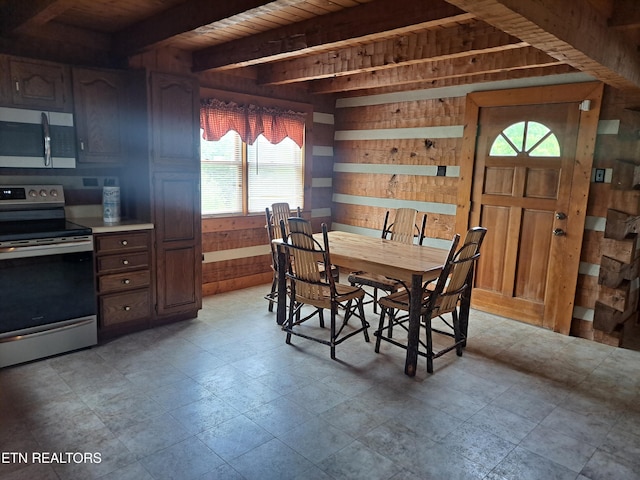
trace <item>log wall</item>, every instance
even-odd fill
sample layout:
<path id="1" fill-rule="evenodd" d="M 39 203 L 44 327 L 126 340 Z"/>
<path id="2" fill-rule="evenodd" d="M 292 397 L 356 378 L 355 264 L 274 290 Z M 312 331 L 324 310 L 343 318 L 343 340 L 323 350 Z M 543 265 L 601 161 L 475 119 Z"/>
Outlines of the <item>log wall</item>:
<path id="1" fill-rule="evenodd" d="M 220 74 L 200 74 L 201 97 L 212 96 L 226 101 L 249 102 L 265 106 L 279 106 L 306 110 L 311 121 L 306 124 L 305 167 L 307 172 L 305 176 L 305 203 L 302 216 L 311 220 L 318 231 L 322 222 L 330 223 L 331 218 L 334 122 L 332 98 L 310 97 L 305 92 L 289 87 L 259 87 L 253 79 Z M 265 295 L 272 278 L 271 257 L 263 213 L 249 216 L 225 216 L 205 217 L 202 222 L 203 242 L 203 296 L 265 283 Z"/>
<path id="2" fill-rule="evenodd" d="M 493 89 L 490 85 L 439 88 L 338 99 L 335 117 L 336 129 L 334 179 L 333 228 L 377 236 L 385 210 L 405 206 L 413 207 L 427 214 L 427 244 L 444 246 L 454 233 L 456 221 L 456 198 L 458 193 L 465 94 L 477 88 Z M 599 283 L 600 265 L 605 251 L 628 252 L 628 244 L 604 237 L 610 201 L 617 205 L 637 202 L 638 192 L 612 188 L 613 168 L 618 160 L 640 163 L 640 113 L 625 109 L 625 99 L 618 91 L 606 86 L 598 132 L 581 259 L 571 330 L 571 334 L 603 342 L 620 344 L 622 336 L 593 329 L 598 303 L 614 309 L 622 308 L 627 316 L 637 304 L 637 284 L 632 279 L 622 288 L 612 289 Z M 516 81 L 501 82 L 500 89 L 524 86 Z M 596 182 L 595 169 L 605 169 L 604 182 Z M 445 176 L 438 176 L 438 167 L 446 167 Z M 630 177 L 627 172 L 621 178 Z"/>
<path id="3" fill-rule="evenodd" d="M 631 347 L 638 344 L 638 265 L 640 261 L 637 235 L 630 231 L 625 231 L 634 215 L 640 215 L 640 171 L 637 166 L 640 162 L 640 112 L 625 108 L 625 98 L 620 92 L 610 87 L 605 87 L 600 123 L 605 133 L 598 135 L 594 160 L 594 170 L 589 197 L 586 226 L 581 257 L 581 264 L 571 334 L 611 345 Z M 596 169 L 605 170 L 604 181 L 596 183 Z"/>
<path id="4" fill-rule="evenodd" d="M 202 73 L 200 80 L 203 87 L 224 90 L 233 95 L 252 95 L 278 101 L 302 102 L 311 105 L 313 122 L 309 127 L 310 170 L 309 201 L 304 213 L 318 230 L 322 222 L 331 223 L 332 228 L 378 236 L 385 210 L 409 205 L 428 215 L 427 228 L 428 243 L 445 248 L 455 229 L 465 97 L 469 91 L 527 86 L 529 81 L 525 78 L 491 84 L 442 86 L 436 83 L 416 91 L 392 91 L 361 96 L 348 95 L 343 98 L 316 95 L 286 87 L 256 86 L 255 79 Z M 605 236 L 610 206 L 637 202 L 638 194 L 632 187 L 612 188 L 614 167 L 619 160 L 640 164 L 640 112 L 626 110 L 623 94 L 606 86 L 596 148 L 571 334 L 616 345 L 635 342 L 625 332 L 639 331 L 635 322 L 619 321 L 620 317 L 637 318 L 633 311 L 638 291 L 634 283 L 636 254 L 640 250 L 635 239 L 616 240 Z M 270 259 L 263 216 L 203 219 L 203 293 L 207 295 L 257 284 L 268 284 L 271 279 Z M 157 63 L 154 68 L 180 72 L 187 61 L 176 55 L 162 58 L 143 58 L 141 64 Z M 610 287 L 611 279 L 620 269 L 626 283 L 621 287 Z M 605 169 L 605 182 L 595 182 L 595 169 Z M 617 176 L 628 180 L 630 174 Z M 610 258 L 618 259 L 613 265 Z"/>

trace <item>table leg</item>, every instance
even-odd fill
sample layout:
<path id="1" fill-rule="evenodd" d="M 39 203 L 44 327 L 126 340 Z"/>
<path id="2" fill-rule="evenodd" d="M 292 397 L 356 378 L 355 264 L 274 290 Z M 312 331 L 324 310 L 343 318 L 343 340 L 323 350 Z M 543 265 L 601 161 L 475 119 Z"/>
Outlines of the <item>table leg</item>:
<path id="1" fill-rule="evenodd" d="M 286 299 L 287 295 L 285 271 L 286 267 L 286 254 L 282 245 L 277 245 L 277 258 L 278 266 L 277 271 L 278 275 L 277 298 L 277 310 L 276 319 L 278 325 L 283 325 L 286 319 Z"/>
<path id="2" fill-rule="evenodd" d="M 417 365 L 418 350 L 420 329 L 420 318 L 422 294 L 422 275 L 413 275 L 410 290 L 410 300 L 408 329 L 407 350 L 405 368 L 405 374 L 409 376 L 415 376 Z"/>
<path id="3" fill-rule="evenodd" d="M 460 330 L 465 340 L 463 341 L 462 346 L 466 348 L 466 340 L 468 329 L 469 315 L 473 282 L 474 270 L 475 269 L 471 268 L 468 275 L 467 279 L 467 283 L 470 287 L 466 289 L 461 296 L 459 312 L 459 320 Z"/>

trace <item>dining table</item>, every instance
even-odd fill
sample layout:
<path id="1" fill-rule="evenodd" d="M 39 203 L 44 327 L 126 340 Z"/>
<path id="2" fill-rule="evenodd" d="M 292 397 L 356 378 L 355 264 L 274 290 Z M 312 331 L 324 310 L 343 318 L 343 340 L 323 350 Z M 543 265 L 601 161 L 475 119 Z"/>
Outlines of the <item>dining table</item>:
<path id="1" fill-rule="evenodd" d="M 404 373 L 409 376 L 416 376 L 420 330 L 422 290 L 424 283 L 438 278 L 444 267 L 448 251 L 436 247 L 403 244 L 389 240 L 342 231 L 329 231 L 328 236 L 330 263 L 348 271 L 363 271 L 383 275 L 402 282 L 409 291 L 410 295 L 409 320 L 405 366 Z M 278 255 L 278 283 L 277 324 L 282 325 L 286 319 L 287 286 L 285 277 L 286 261 L 286 242 L 278 238 L 274 242 Z M 462 298 L 459 315 L 461 329 L 465 337 L 468 324 L 470 294 Z M 317 241 L 323 246 L 323 234 L 314 234 Z"/>

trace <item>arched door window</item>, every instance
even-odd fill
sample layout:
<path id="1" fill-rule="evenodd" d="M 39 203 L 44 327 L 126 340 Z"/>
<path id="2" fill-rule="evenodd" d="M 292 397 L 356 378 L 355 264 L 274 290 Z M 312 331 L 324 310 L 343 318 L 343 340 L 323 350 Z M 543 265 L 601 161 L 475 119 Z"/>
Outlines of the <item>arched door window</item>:
<path id="1" fill-rule="evenodd" d="M 502 131 L 493 142 L 490 151 L 490 156 L 520 156 L 543 157 L 560 157 L 560 146 L 556 136 L 551 131 L 548 127 L 540 123 L 532 121 L 523 121 L 511 125 Z"/>

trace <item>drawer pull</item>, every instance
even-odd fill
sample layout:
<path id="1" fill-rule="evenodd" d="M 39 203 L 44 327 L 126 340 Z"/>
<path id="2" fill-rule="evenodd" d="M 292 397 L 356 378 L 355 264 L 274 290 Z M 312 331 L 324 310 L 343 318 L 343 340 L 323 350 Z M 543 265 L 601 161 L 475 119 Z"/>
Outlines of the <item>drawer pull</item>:
<path id="1" fill-rule="evenodd" d="M 123 266 L 124 265 L 129 265 L 129 260 L 125 259 L 122 261 Z"/>
<path id="2" fill-rule="evenodd" d="M 125 311 L 130 311 L 131 309 L 131 307 L 127 305 L 128 306 L 124 306 L 123 309 Z"/>
<path id="3" fill-rule="evenodd" d="M 131 283 L 130 279 L 123 279 L 122 282 L 125 285 L 129 285 Z"/>
<path id="4" fill-rule="evenodd" d="M 128 241 L 126 240 L 121 240 L 120 243 L 122 246 L 126 246 L 128 245 Z"/>

